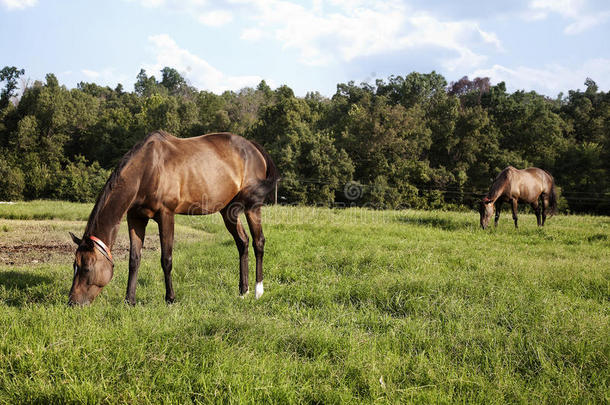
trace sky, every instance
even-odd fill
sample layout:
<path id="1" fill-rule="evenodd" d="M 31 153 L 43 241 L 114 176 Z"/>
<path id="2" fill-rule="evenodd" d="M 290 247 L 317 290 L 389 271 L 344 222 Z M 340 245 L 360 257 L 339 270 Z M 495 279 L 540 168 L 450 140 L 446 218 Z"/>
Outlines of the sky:
<path id="1" fill-rule="evenodd" d="M 62 84 L 72 89 L 81 81 L 114 87 L 120 82 L 126 90 L 131 90 L 141 68 L 159 79 L 161 69 L 166 66 L 177 69 L 196 89 L 217 92 L 256 86 L 263 78 L 272 88 L 288 84 L 300 97 L 313 90 L 332 97 L 339 82 L 368 82 L 413 72 L 428 73 L 435 70 L 451 82 L 464 77 L 489 77 L 493 84 L 504 80 L 509 91 L 530 90 L 553 97 L 571 90 L 584 89 L 585 78 L 591 77 L 602 91 L 610 90 L 610 0 L 604 0 L 320 0 L 181 0 L 0 0 L 0 66 L 14 66 L 25 69 L 25 80 L 44 80 L 46 73 L 54 73 Z"/>

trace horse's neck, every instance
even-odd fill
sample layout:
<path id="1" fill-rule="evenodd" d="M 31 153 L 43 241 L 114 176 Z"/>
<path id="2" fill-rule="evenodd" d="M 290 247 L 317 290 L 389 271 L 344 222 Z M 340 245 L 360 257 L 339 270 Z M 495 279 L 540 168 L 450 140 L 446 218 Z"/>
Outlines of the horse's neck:
<path id="1" fill-rule="evenodd" d="M 488 193 L 487 198 L 493 201 L 495 201 L 503 194 L 508 183 L 507 183 L 505 179 L 503 179 L 501 184 L 497 185 L 493 183 L 492 187 Z"/>
<path id="2" fill-rule="evenodd" d="M 122 182 L 109 190 L 105 198 L 98 200 L 90 216 L 85 234 L 90 236 L 92 235 L 98 237 L 111 248 L 115 241 L 119 225 L 122 219 L 130 207 L 134 199 L 137 189 L 131 184 L 126 184 Z"/>

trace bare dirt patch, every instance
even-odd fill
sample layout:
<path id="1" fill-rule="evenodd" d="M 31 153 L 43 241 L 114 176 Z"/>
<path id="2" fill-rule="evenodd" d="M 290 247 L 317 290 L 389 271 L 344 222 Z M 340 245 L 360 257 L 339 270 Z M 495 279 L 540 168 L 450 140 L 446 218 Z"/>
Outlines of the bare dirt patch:
<path id="1" fill-rule="evenodd" d="M 39 264 L 40 263 L 64 261 L 72 261 L 76 247 L 75 244 L 58 242 L 41 244 L 34 243 L 18 244 L 0 244 L 0 264 L 9 265 Z M 119 259 L 123 259 L 127 258 L 129 251 L 129 245 L 128 240 L 117 240 L 113 249 L 113 255 Z M 146 239 L 147 245 L 143 246 L 145 251 L 153 251 L 157 250 L 154 241 L 147 237 Z"/>
<path id="2" fill-rule="evenodd" d="M 71 263 L 76 247 L 71 240 L 68 231 L 77 232 L 84 227 L 84 222 L 78 221 L 44 220 L 0 220 L 0 265 L 33 265 L 50 262 L 60 262 Z M 129 242 L 126 230 L 121 229 L 113 248 L 113 254 L 121 260 L 127 257 L 129 248 Z M 159 243 L 157 235 L 146 236 L 144 250 L 155 250 Z"/>
<path id="3" fill-rule="evenodd" d="M 37 264 L 42 263 L 72 260 L 75 250 L 75 245 L 71 244 L 66 244 L 58 243 L 56 244 L 27 244 L 5 245 L 0 244 L 0 264 L 9 265 Z M 121 245 L 113 247 L 113 254 L 120 259 L 126 258 L 128 254 L 129 250 L 128 246 Z M 152 251 L 157 250 L 154 246 L 145 246 L 144 250 Z"/>
<path id="4" fill-rule="evenodd" d="M 6 220 L 0 219 L 0 265 L 16 266 L 23 265 L 35 265 L 50 262 L 71 264 L 76 247 L 71 240 L 68 232 L 71 231 L 79 235 L 79 230 L 83 230 L 85 222 L 81 221 L 46 220 Z M 123 222 L 112 250 L 113 255 L 119 260 L 127 260 L 129 253 L 129 239 L 126 224 Z M 182 226 L 176 225 L 176 236 L 182 239 L 198 239 L 210 235 L 205 232 Z M 155 228 L 151 228 L 150 233 L 146 236 L 144 244 L 144 253 L 159 250 L 159 238 Z"/>
<path id="5" fill-rule="evenodd" d="M 0 264 L 11 265 L 17 265 L 29 263 L 33 264 L 46 262 L 50 260 L 52 256 L 52 254 L 57 252 L 66 254 L 74 250 L 72 246 L 65 244 L 24 244 L 20 245 L 0 245 Z"/>

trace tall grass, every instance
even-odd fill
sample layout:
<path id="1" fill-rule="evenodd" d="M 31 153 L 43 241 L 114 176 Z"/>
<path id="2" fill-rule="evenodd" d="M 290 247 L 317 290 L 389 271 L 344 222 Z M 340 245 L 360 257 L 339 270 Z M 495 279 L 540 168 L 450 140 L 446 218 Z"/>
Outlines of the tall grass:
<path id="1" fill-rule="evenodd" d="M 77 220 L 86 220 L 94 204 L 75 203 L 64 201 L 38 200 L 32 201 L 23 201 L 7 204 L 0 204 L 0 218 L 9 219 L 17 219 L 28 220 L 33 219 L 37 220 L 50 219 Z"/>
<path id="2" fill-rule="evenodd" d="M 173 275 L 178 302 L 170 306 L 163 304 L 164 288 L 158 252 L 146 250 L 139 275 L 136 308 L 122 304 L 127 278 L 127 260 L 117 262 L 114 279 L 89 308 L 68 308 L 65 304 L 71 281 L 71 256 L 38 265 L 0 266 L 0 403 L 160 403 L 257 403 L 464 402 L 471 403 L 540 402 L 565 403 L 607 403 L 610 399 L 610 218 L 562 215 L 550 219 L 546 228 L 536 229 L 534 216 L 521 215 L 520 230 L 513 229 L 511 218 L 505 216 L 497 229 L 479 230 L 477 214 L 450 212 L 342 210 L 300 207 L 265 207 L 263 220 L 267 243 L 265 255 L 265 295 L 259 300 L 238 298 L 237 251 L 219 216 L 178 217 Z M 86 219 L 90 205 L 77 205 L 52 218 L 76 219 L 68 211 L 83 213 L 77 219 Z M 17 215 L 46 212 L 43 202 Z M 20 231 L 17 220 L 9 223 L 7 234 Z M 0 214 L 5 219 L 11 215 L 9 205 Z M 152 223 L 147 232 L 157 232 Z M 61 210 L 51 206 L 48 212 Z"/>

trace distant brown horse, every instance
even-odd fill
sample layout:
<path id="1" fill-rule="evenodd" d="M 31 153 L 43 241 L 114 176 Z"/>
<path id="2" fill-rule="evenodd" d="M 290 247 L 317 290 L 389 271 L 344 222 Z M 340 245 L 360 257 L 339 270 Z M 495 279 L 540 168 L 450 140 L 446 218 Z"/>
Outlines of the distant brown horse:
<path id="1" fill-rule="evenodd" d="M 230 133 L 217 133 L 191 138 L 177 138 L 163 131 L 156 131 L 147 136 L 124 156 L 104 186 L 89 217 L 84 236 L 80 239 L 71 233 L 72 238 L 77 245 L 72 286 L 69 295 L 69 304 L 89 305 L 112 277 L 114 264 L 111 252 L 121 220 L 126 214 L 130 240 L 129 272 L 126 301 L 134 306 L 137 275 L 147 223 L 151 218 L 158 223 L 161 247 L 161 265 L 164 271 L 166 292 L 165 299 L 170 304 L 175 298 L 171 277 L 175 214 L 203 215 L 220 211 L 226 227 L 235 240 L 240 255 L 240 274 L 239 289 L 242 296 L 248 292 L 248 237 L 239 219 L 240 213 L 244 212 L 251 232 L 256 260 L 256 299 L 263 295 L 263 267 L 264 239 L 261 223 L 261 208 L 266 196 L 275 186 L 280 176 L 271 158 L 260 145 Z"/>
<path id="2" fill-rule="evenodd" d="M 518 228 L 518 221 L 517 214 L 518 202 L 530 203 L 536 215 L 538 226 L 543 226 L 548 215 L 553 215 L 557 210 L 557 198 L 553 176 L 544 170 L 534 167 L 520 170 L 508 165 L 496 178 L 487 194 L 480 203 L 479 211 L 481 227 L 485 230 L 495 210 L 495 218 L 494 225 L 497 226 L 499 220 L 501 207 L 504 202 L 511 202 L 512 211 L 515 227 Z M 542 202 L 542 208 L 539 204 L 539 198 Z"/>

